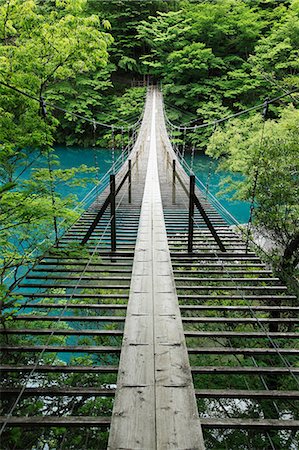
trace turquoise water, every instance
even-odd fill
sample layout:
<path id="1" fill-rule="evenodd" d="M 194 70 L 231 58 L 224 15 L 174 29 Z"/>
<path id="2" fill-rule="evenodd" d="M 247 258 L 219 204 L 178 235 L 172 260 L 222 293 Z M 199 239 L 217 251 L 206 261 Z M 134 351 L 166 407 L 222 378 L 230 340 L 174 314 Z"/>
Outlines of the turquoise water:
<path id="1" fill-rule="evenodd" d="M 64 196 L 71 194 L 77 195 L 79 201 L 83 199 L 86 194 L 95 186 L 97 180 L 101 180 L 104 175 L 112 166 L 112 154 L 111 150 L 105 149 L 90 148 L 70 147 L 55 147 L 55 154 L 59 157 L 60 166 L 53 166 L 54 170 L 58 168 L 63 169 L 68 169 L 81 166 L 83 164 L 88 167 L 97 169 L 96 173 L 78 175 L 77 179 L 84 178 L 91 180 L 84 186 L 77 186 L 73 187 L 68 186 L 63 183 L 57 185 L 57 191 Z M 47 167 L 47 162 L 45 156 L 39 156 L 37 153 L 31 154 L 28 162 L 33 161 L 32 165 L 19 177 L 26 180 L 30 175 L 31 170 L 34 168 L 42 168 Z M 121 151 L 115 150 L 115 159 L 117 159 Z M 24 170 L 21 166 L 20 171 Z"/>
<path id="2" fill-rule="evenodd" d="M 89 174 L 85 174 L 82 176 L 90 179 L 90 183 L 83 187 L 68 188 L 64 193 L 75 193 L 80 201 L 83 198 L 95 184 L 95 180 L 100 180 L 111 167 L 113 162 L 112 159 L 112 151 L 109 149 L 103 149 L 89 148 L 83 149 L 79 147 L 56 147 L 55 152 L 59 159 L 61 169 L 68 169 L 74 167 L 78 167 L 83 164 L 84 164 L 92 168 L 96 168 L 96 173 Z M 115 150 L 115 159 L 119 156 L 120 152 L 121 151 Z"/>
<path id="3" fill-rule="evenodd" d="M 60 161 L 60 169 L 67 169 L 73 167 L 78 167 L 83 164 L 89 167 L 97 167 L 97 173 L 81 175 L 91 181 L 84 187 L 69 187 L 62 184 L 56 188 L 63 195 L 76 194 L 79 201 L 94 187 L 96 179 L 101 179 L 104 174 L 108 171 L 112 164 L 112 154 L 111 150 L 103 149 L 72 147 L 56 147 L 55 152 Z M 248 202 L 230 200 L 231 194 L 219 195 L 221 189 L 220 182 L 229 175 L 235 180 L 241 179 L 238 175 L 227 172 L 217 172 L 218 163 L 207 156 L 199 153 L 194 155 L 194 165 L 193 169 L 195 174 L 202 182 L 206 186 L 209 179 L 209 190 L 228 211 L 241 223 L 247 223 L 249 218 L 249 212 L 250 206 Z M 31 167 L 46 167 L 47 164 L 45 158 L 39 157 Z M 31 169 L 29 169 L 22 175 L 22 179 L 28 177 Z M 186 160 L 190 165 L 190 154 L 186 154 Z M 115 159 L 119 156 L 120 152 L 116 150 Z"/>
<path id="4" fill-rule="evenodd" d="M 234 180 L 237 181 L 241 180 L 241 176 L 234 173 L 222 171 L 217 172 L 218 165 L 217 161 L 203 154 L 194 154 L 194 161 L 193 170 L 195 175 L 201 180 L 206 188 L 208 183 L 208 189 L 211 194 L 213 194 L 225 209 L 236 218 L 239 223 L 247 223 L 249 219 L 250 202 L 231 200 L 232 194 L 219 195 L 219 192 L 224 189 L 220 184 L 222 180 L 229 176 Z M 187 163 L 190 164 L 191 157 L 187 153 L 186 158 Z"/>

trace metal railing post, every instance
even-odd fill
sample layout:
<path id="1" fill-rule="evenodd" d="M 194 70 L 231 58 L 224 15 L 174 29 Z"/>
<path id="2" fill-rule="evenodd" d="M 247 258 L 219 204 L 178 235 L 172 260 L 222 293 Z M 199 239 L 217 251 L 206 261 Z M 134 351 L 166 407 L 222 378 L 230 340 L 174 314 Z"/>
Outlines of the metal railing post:
<path id="1" fill-rule="evenodd" d="M 111 175 L 110 176 L 110 200 L 111 212 L 110 216 L 111 220 L 111 252 L 116 252 L 116 206 L 115 208 L 116 203 L 115 199 L 116 199 L 115 178 L 115 174 Z"/>
<path id="2" fill-rule="evenodd" d="M 176 200 L 176 160 L 173 160 L 172 173 L 172 204 L 175 204 Z"/>
<path id="3" fill-rule="evenodd" d="M 132 200 L 131 196 L 131 192 L 132 172 L 132 168 L 131 159 L 129 159 L 128 162 L 128 202 L 130 205 Z"/>
<path id="4" fill-rule="evenodd" d="M 192 253 L 193 251 L 193 245 L 194 225 L 194 204 L 195 184 L 195 176 L 190 174 L 189 200 L 189 213 L 188 234 L 188 253 Z"/>

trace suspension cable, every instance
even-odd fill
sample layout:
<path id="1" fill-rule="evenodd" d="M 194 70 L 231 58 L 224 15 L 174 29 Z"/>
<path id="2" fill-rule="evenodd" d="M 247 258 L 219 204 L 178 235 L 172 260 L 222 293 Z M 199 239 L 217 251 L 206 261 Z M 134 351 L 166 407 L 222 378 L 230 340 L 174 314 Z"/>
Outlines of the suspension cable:
<path id="1" fill-rule="evenodd" d="M 193 174 L 194 159 L 195 149 L 195 142 L 192 147 L 191 154 L 190 169 L 190 174 Z"/>
<path id="2" fill-rule="evenodd" d="M 223 123 L 229 120 L 240 116 L 248 113 L 255 110 L 261 109 L 265 107 L 265 102 L 262 103 L 254 106 L 231 115 L 218 119 L 212 122 L 202 124 L 193 126 L 191 127 L 186 127 L 186 130 L 194 130 L 208 127 L 213 126 L 217 124 Z M 283 94 L 277 97 L 270 99 L 267 100 L 268 105 L 269 105 L 276 102 L 281 99 L 291 95 L 298 92 L 299 88 L 293 90 Z M 182 128 L 182 124 L 178 126 L 174 124 L 167 118 L 167 115 L 165 115 L 166 119 L 166 122 L 174 128 L 178 129 Z"/>
<path id="3" fill-rule="evenodd" d="M 246 253 L 248 252 L 249 240 L 249 235 L 250 237 L 255 207 L 255 201 L 258 182 L 260 167 L 260 162 L 262 154 L 262 148 L 264 139 L 265 125 L 267 117 L 269 104 L 268 103 L 268 99 L 266 99 L 264 103 L 263 111 L 262 116 L 263 114 L 263 122 L 260 142 L 258 152 L 255 170 L 254 175 L 252 191 L 251 195 L 250 212 L 247 229 L 246 248 Z"/>
<path id="4" fill-rule="evenodd" d="M 182 154 L 182 158 L 186 157 L 185 156 L 186 142 L 186 127 L 184 127 L 183 135 L 183 139 Z"/>
<path id="5" fill-rule="evenodd" d="M 99 172 L 98 157 L 96 148 L 96 133 L 97 127 L 94 119 L 93 124 L 93 146 L 94 160 L 96 172 L 96 193 L 98 196 L 99 192 Z"/>
<path id="6" fill-rule="evenodd" d="M 210 159 L 209 164 L 208 171 L 208 175 L 206 185 L 206 200 L 208 195 L 210 184 L 210 182 L 212 170 L 212 159 Z M 217 128 L 217 124 L 215 122 L 212 134 L 212 139 L 214 138 L 214 134 L 215 134 Z"/>
<path id="7" fill-rule="evenodd" d="M 91 123 L 95 122 L 99 126 L 105 127 L 110 129 L 114 129 L 121 130 L 122 127 L 104 123 L 103 122 L 95 121 L 95 119 L 91 119 L 87 117 L 82 115 L 58 106 L 54 104 L 47 101 L 47 106 L 70 115 L 74 117 L 79 118 L 87 122 Z M 45 106 L 45 101 L 43 97 L 41 101 L 41 99 L 29 94 L 22 90 L 2 81 L 0 81 L 0 85 L 10 89 L 26 97 L 39 103 L 41 109 L 46 111 Z M 127 130 L 133 128 L 141 122 L 142 114 L 137 121 L 133 124 L 126 127 Z"/>

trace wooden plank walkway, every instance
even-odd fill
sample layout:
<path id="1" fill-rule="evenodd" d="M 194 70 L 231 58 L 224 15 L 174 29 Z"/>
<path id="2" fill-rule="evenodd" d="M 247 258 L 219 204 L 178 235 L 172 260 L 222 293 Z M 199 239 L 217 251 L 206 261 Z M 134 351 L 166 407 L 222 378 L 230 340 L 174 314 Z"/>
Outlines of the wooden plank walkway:
<path id="1" fill-rule="evenodd" d="M 132 275 L 130 292 L 115 401 L 110 432 L 109 450 L 122 448 L 131 449 L 203 449 L 204 447 L 189 363 L 172 270 L 162 207 L 157 160 L 155 98 L 155 91 L 153 97 L 149 159 Z"/>

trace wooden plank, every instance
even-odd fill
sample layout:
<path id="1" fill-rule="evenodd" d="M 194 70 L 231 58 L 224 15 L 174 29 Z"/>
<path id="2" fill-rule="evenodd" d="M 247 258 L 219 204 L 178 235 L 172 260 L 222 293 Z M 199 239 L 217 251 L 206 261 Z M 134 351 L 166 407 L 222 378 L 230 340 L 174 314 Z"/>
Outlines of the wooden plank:
<path id="1" fill-rule="evenodd" d="M 36 293 L 32 293 L 22 292 L 22 297 L 35 298 L 52 298 L 67 299 L 71 298 L 78 299 L 100 299 L 98 300 L 105 299 L 128 299 L 130 295 L 126 294 L 92 294 L 88 293 L 84 294 L 80 293 L 63 293 L 65 294 L 42 292 Z M 65 306 L 64 304 L 63 307 Z"/>
<path id="2" fill-rule="evenodd" d="M 24 321 L 50 321 L 83 322 L 125 322 L 125 316 L 96 316 L 98 315 L 90 316 L 71 316 L 66 314 L 58 316 L 54 315 L 45 315 L 43 316 L 31 314 L 25 315 L 18 314 L 14 315 L 14 320 L 19 321 L 19 320 Z"/>
<path id="3" fill-rule="evenodd" d="M 194 270 L 193 265 L 192 267 L 192 271 L 188 270 L 174 270 L 174 274 L 177 275 L 210 275 L 223 275 L 228 273 L 231 275 L 240 275 L 240 274 L 248 276 L 265 275 L 270 275 L 273 273 L 270 271 L 262 270 L 264 271 L 256 270 L 252 271 L 238 270 L 228 270 L 224 267 L 220 270 L 216 270 L 215 271 L 213 267 L 211 271 L 210 268 L 206 268 L 206 270 Z M 177 278 L 175 279 L 179 279 L 179 277 L 175 277 Z M 183 278 L 184 277 L 180 277 L 182 280 Z"/>
<path id="4" fill-rule="evenodd" d="M 228 317 L 207 317 L 183 317 L 182 319 L 183 323 L 225 323 L 238 323 L 251 324 L 266 323 L 289 324 L 295 324 L 299 322 L 299 318 L 259 318 L 250 317 L 252 318 L 232 317 L 234 318 Z"/>
<path id="5" fill-rule="evenodd" d="M 272 277 L 266 278 L 260 278 L 246 277 L 238 278 L 230 277 L 231 278 L 218 277 L 175 277 L 175 280 L 179 282 L 202 282 L 202 283 L 214 281 L 217 282 L 223 282 L 244 283 L 254 283 L 261 282 L 272 283 L 274 282 L 279 283 L 279 279 L 277 278 Z M 207 271 L 205 275 L 209 275 L 209 271 Z"/>
<path id="6" fill-rule="evenodd" d="M 98 374 L 105 373 L 118 373 L 118 367 L 109 365 L 105 366 L 78 366 L 56 365 L 40 365 L 36 366 L 30 365 L 0 365 L 0 371 L 3 373 L 30 373 L 34 368 L 37 373 L 94 373 Z M 209 374 L 213 375 L 230 374 L 248 374 L 251 376 L 259 376 L 260 374 L 269 375 L 273 374 L 280 375 L 287 375 L 291 372 L 295 375 L 299 375 L 299 368 L 293 367 L 289 368 L 285 367 L 280 367 L 264 366 L 260 367 L 242 366 L 200 366 L 198 367 L 194 366 L 190 368 L 194 375 L 199 374 Z"/>
<path id="7" fill-rule="evenodd" d="M 210 330 L 212 331 L 191 331 L 185 330 L 185 337 L 200 338 L 240 338 L 269 339 L 270 336 L 273 339 L 299 339 L 299 333 L 293 332 L 265 332 L 259 331 L 261 332 L 241 332 L 235 331 L 237 332 Z"/>
<path id="8" fill-rule="evenodd" d="M 17 306 L 22 309 L 30 308 L 41 309 L 63 309 L 72 310 L 76 309 L 97 310 L 126 310 L 127 306 L 126 304 L 99 304 L 77 303 L 79 304 L 73 303 L 58 304 L 52 303 L 27 303 L 25 304 L 18 304 Z"/>
<path id="9" fill-rule="evenodd" d="M 224 295 L 204 295 L 194 294 L 196 295 L 190 294 L 179 294 L 178 297 L 180 301 L 185 300 L 185 301 L 192 300 L 216 300 L 214 301 L 221 300 L 249 300 L 272 301 L 289 301 L 296 300 L 296 296 L 280 295 L 259 295 L 261 294 L 253 295 L 230 295 L 232 294 Z"/>
<path id="10" fill-rule="evenodd" d="M 84 330 L 80 329 L 79 330 L 71 329 L 73 330 L 67 329 L 15 329 L 12 328 L 8 329 L 1 329 L 0 334 L 7 335 L 50 335 L 57 336 L 57 335 L 68 336 L 123 336 L 123 330 L 96 330 L 88 329 Z"/>
<path id="11" fill-rule="evenodd" d="M 227 354 L 231 354 L 235 355 L 239 354 L 246 355 L 266 355 L 270 354 L 279 355 L 279 354 L 286 355 L 299 355 L 299 349 L 287 348 L 278 348 L 280 349 L 272 348 L 246 348 L 224 347 L 198 347 L 194 348 L 188 348 L 188 354 L 221 354 L 219 355 Z"/>
<path id="12" fill-rule="evenodd" d="M 25 278 L 27 279 L 36 280 L 73 280 L 92 281 L 96 280 L 97 281 L 99 280 L 99 276 L 83 275 L 66 276 L 57 274 L 59 275 L 29 275 Z M 123 276 L 115 277 L 111 276 L 107 276 L 106 275 L 102 278 L 106 281 L 130 281 L 130 277 Z"/>
<path id="13" fill-rule="evenodd" d="M 293 367 L 283 367 L 263 366 L 259 367 L 243 366 L 192 366 L 191 369 L 193 374 L 210 374 L 214 375 L 227 374 L 248 374 L 252 376 L 254 375 L 258 376 L 262 374 L 266 374 L 269 375 L 273 374 L 280 375 L 286 375 L 290 374 L 299 375 L 299 368 Z"/>
<path id="14" fill-rule="evenodd" d="M 258 311 L 273 312 L 273 311 L 282 313 L 287 312 L 299 312 L 299 307 L 283 306 L 270 306 L 266 305 L 258 306 L 238 306 L 216 305 L 180 305 L 180 310 L 183 311 L 238 311 L 243 312 Z"/>
<path id="15" fill-rule="evenodd" d="M 77 266 L 81 266 L 85 267 L 87 263 L 88 262 L 88 267 L 91 271 L 95 267 L 127 267 L 132 266 L 132 261 L 130 261 L 126 263 L 121 263 L 117 262 L 113 263 L 105 262 L 100 262 L 102 261 L 97 262 L 91 261 L 90 263 L 87 259 L 85 262 L 79 261 L 68 264 L 68 263 L 61 261 L 47 261 L 43 260 L 38 263 L 38 265 L 35 270 L 39 270 L 38 268 L 41 266 L 51 266 L 49 267 L 58 266 L 73 266 L 73 265 Z M 48 270 L 45 268 L 43 268 L 43 270 Z"/>
<path id="16" fill-rule="evenodd" d="M 131 274 L 131 269 L 115 269 L 109 268 L 95 269 L 94 267 L 90 267 L 90 266 L 86 269 L 83 268 L 83 270 L 79 268 L 61 268 L 60 266 L 56 267 L 46 268 L 40 268 L 37 266 L 30 271 L 33 273 L 66 273 L 82 273 L 84 269 L 85 273 L 93 273 L 104 274 L 108 273 Z"/>
<path id="17" fill-rule="evenodd" d="M 174 260 L 178 260 L 189 261 L 194 258 L 199 259 L 204 258 L 202 259 L 210 258 L 211 260 L 215 258 L 225 261 L 230 259 L 241 260 L 255 261 L 260 262 L 260 258 L 259 258 L 253 253 L 241 253 L 237 252 L 233 253 L 225 252 L 227 253 L 202 252 L 198 252 L 191 254 L 186 253 L 182 252 L 171 252 L 171 256 Z"/>
<path id="18" fill-rule="evenodd" d="M 118 354 L 122 350 L 118 347 L 102 346 L 79 346 L 71 345 L 69 346 L 41 345 L 28 346 L 28 345 L 13 346 L 9 345 L 2 345 L 1 349 L 3 353 L 4 352 L 25 352 L 34 353 L 43 351 L 59 353 L 60 352 L 71 352 L 75 353 L 79 352 L 86 353 L 114 353 Z"/>
<path id="19" fill-rule="evenodd" d="M 116 285 L 99 284 L 95 285 L 96 284 L 80 283 L 75 284 L 67 283 L 25 283 L 20 284 L 19 288 L 28 288 L 35 289 L 39 288 L 50 289 L 54 288 L 55 289 L 65 288 L 68 289 L 94 289 L 101 290 L 99 289 L 109 290 L 113 290 L 117 289 L 118 290 L 122 289 L 127 290 L 131 286 L 127 283 Z M 22 295 L 22 292 L 19 293 Z M 47 294 L 44 295 L 47 296 Z"/>
<path id="20" fill-rule="evenodd" d="M 25 428 L 40 427 L 80 427 L 84 428 L 89 427 L 108 428 L 110 424 L 110 417 L 103 417 L 95 416 L 97 417 L 75 416 L 63 416 L 59 417 L 53 416 L 44 416 L 20 417 L 16 416 L 6 417 L 0 416 L 0 424 L 6 423 L 10 427 L 21 427 Z"/>
<path id="21" fill-rule="evenodd" d="M 250 429 L 273 430 L 299 430 L 299 420 L 277 419 L 234 419 L 233 418 L 227 419 L 218 419 L 214 418 L 210 419 L 202 418 L 202 427 L 206 429 Z"/>
<path id="22" fill-rule="evenodd" d="M 206 285 L 182 286 L 184 285 L 177 286 L 177 291 L 202 291 L 206 290 L 211 291 L 217 291 L 221 290 L 232 291 L 246 291 L 261 292 L 265 291 L 267 292 L 271 291 L 276 292 L 286 292 L 288 287 L 282 286 L 254 286 L 234 285 L 230 286 L 226 285 L 214 285 Z M 56 287 L 60 287 L 57 284 Z"/>
<path id="23" fill-rule="evenodd" d="M 98 374 L 105 373 L 118 373 L 118 367 L 109 365 L 105 366 L 84 366 L 50 365 L 42 364 L 37 366 L 33 365 L 0 365 L 0 371 L 3 373 L 14 373 L 12 372 L 21 373 L 29 373 L 33 370 L 38 373 L 93 373 Z"/>
<path id="24" fill-rule="evenodd" d="M 195 393 L 197 398 L 229 398 L 246 399 L 250 398 L 255 399 L 272 399 L 276 400 L 281 399 L 295 400 L 299 400 L 299 391 L 291 391 L 269 390 L 236 390 L 226 389 L 216 390 L 211 389 L 209 390 L 203 389 L 205 390 L 196 390 Z"/>
<path id="25" fill-rule="evenodd" d="M 21 391 L 23 396 L 29 397 L 34 396 L 72 396 L 84 396 L 89 397 L 93 396 L 108 397 L 114 397 L 115 393 L 115 389 L 107 389 L 92 387 L 67 387 L 63 386 L 61 387 L 54 387 L 32 388 L 27 388 L 24 390 L 16 388 L 6 388 L 0 387 L 0 395 L 9 396 L 13 396 L 18 395 Z"/>

